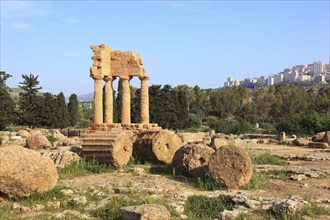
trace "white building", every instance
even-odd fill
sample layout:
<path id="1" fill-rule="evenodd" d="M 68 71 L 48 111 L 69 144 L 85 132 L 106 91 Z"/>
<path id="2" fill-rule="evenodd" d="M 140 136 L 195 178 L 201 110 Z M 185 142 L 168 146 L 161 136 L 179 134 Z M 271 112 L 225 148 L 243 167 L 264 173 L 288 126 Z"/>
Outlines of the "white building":
<path id="1" fill-rule="evenodd" d="M 267 77 L 266 85 L 269 86 L 275 85 L 274 84 L 275 79 L 274 75 L 269 75 L 268 79 Z"/>
<path id="2" fill-rule="evenodd" d="M 302 82 L 307 81 L 311 81 L 311 76 L 309 75 L 299 75 L 297 79 L 297 81 Z"/>
<path id="3" fill-rule="evenodd" d="M 284 74 L 276 74 L 275 77 L 274 82 L 275 86 L 277 84 L 279 84 L 284 81 Z"/>
<path id="4" fill-rule="evenodd" d="M 313 70 L 314 74 L 319 74 L 324 72 L 324 65 L 322 61 L 317 61 L 319 62 L 314 62 L 313 65 Z"/>

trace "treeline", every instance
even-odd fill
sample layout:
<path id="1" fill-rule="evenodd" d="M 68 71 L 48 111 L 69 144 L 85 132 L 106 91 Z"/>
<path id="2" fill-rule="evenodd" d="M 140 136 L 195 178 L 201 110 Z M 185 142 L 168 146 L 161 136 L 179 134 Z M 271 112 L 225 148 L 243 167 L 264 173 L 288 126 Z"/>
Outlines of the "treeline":
<path id="1" fill-rule="evenodd" d="M 257 123 L 261 132 L 274 133 L 284 131 L 290 134 L 305 134 L 310 135 L 325 130 L 330 130 L 330 88 L 327 84 L 320 88 L 315 85 L 308 90 L 298 86 L 283 83 L 279 85 L 255 90 L 243 87 L 203 90 L 197 86 L 193 87 L 182 85 L 173 88 L 169 85 L 150 85 L 149 92 L 150 122 L 158 123 L 161 127 L 176 130 L 204 131 L 212 129 L 222 133 L 231 133 L 238 134 L 256 131 Z M 8 93 L 9 89 L 5 83 L 10 75 L 0 71 L 0 129 L 4 129 L 8 125 L 13 124 L 34 127 L 62 128 L 70 126 L 88 127 L 93 119 L 93 111 L 89 109 L 78 109 L 77 95 L 72 94 L 68 105 L 66 105 L 63 93 L 56 95 L 45 93 L 41 97 L 36 94 L 40 90 L 38 76 L 31 75 L 22 75 L 23 79 L 19 87 L 25 91 L 20 96 L 17 107 Z M 140 90 L 131 86 L 131 121 L 136 123 L 140 122 Z M 114 92 L 114 122 L 120 122 L 121 104 L 121 83 L 119 80 L 118 93 Z"/>
<path id="2" fill-rule="evenodd" d="M 39 85 L 38 76 L 22 74 L 23 81 L 21 82 L 19 87 L 24 91 L 19 94 L 19 99 L 17 105 L 12 99 L 9 93 L 10 89 L 6 86 L 5 81 L 12 76 L 4 72 L 0 72 L 0 130 L 4 130 L 9 125 L 19 125 L 28 126 L 31 128 L 35 127 L 58 128 L 63 128 L 76 125 L 78 121 L 78 102 L 77 97 L 74 93 L 70 97 L 69 105 L 66 104 L 64 95 L 61 91 L 57 96 L 50 93 L 45 93 L 41 96 L 36 94 L 43 88 Z"/>
<path id="3" fill-rule="evenodd" d="M 181 85 L 173 88 L 169 85 L 162 86 L 158 85 L 153 85 L 149 87 L 150 110 L 150 120 L 165 128 L 184 130 L 188 129 L 193 131 L 213 129 L 222 133 L 231 133 L 238 134 L 251 132 L 255 132 L 258 123 L 261 132 L 276 133 L 284 131 L 290 134 L 305 134 L 309 135 L 326 130 L 330 130 L 330 88 L 327 84 L 319 88 L 315 85 L 308 90 L 298 86 L 284 83 L 277 86 L 266 87 L 256 90 L 249 89 L 244 87 L 202 90 L 197 86 L 192 88 L 185 85 Z M 133 109 L 132 107 L 133 116 L 138 115 L 139 110 L 138 105 L 139 89 L 132 96 Z M 138 121 L 138 118 L 132 118 L 133 121 Z"/>

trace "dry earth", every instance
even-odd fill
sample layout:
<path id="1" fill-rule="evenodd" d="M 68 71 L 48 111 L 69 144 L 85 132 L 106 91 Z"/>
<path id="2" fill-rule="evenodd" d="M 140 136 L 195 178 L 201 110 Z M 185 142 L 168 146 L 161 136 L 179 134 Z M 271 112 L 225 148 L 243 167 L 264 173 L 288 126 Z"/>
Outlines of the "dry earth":
<path id="1" fill-rule="evenodd" d="M 271 154 L 278 155 L 286 161 L 286 166 L 266 165 L 259 165 L 254 168 L 258 173 L 266 173 L 269 177 L 267 190 L 235 190 L 229 191 L 225 190 L 209 191 L 200 190 L 188 184 L 189 180 L 185 177 L 181 176 L 167 176 L 155 174 L 150 174 L 145 172 L 146 165 L 137 165 L 119 170 L 112 173 L 108 173 L 79 177 L 60 181 L 58 185 L 63 186 L 66 190 L 66 194 L 79 199 L 88 193 L 98 199 L 96 199 L 86 202 L 82 212 L 56 210 L 56 208 L 50 211 L 46 209 L 30 209 L 27 211 L 22 211 L 16 216 L 17 218 L 34 217 L 38 220 L 38 215 L 54 216 L 60 218 L 68 215 L 73 216 L 72 219 L 94 219 L 87 213 L 107 203 L 112 196 L 125 196 L 133 193 L 150 197 L 156 200 L 162 200 L 173 206 L 178 213 L 181 213 L 177 219 L 187 217 L 182 215 L 184 203 L 190 195 L 202 195 L 213 197 L 223 194 L 231 195 L 238 200 L 242 200 L 251 210 L 264 209 L 269 208 L 275 200 L 284 199 L 294 195 L 298 195 L 304 200 L 330 207 L 330 150 L 311 149 L 304 147 L 298 147 L 281 145 L 259 144 L 242 144 L 242 147 L 252 153 L 270 152 Z M 330 216 L 324 216 L 319 219 L 330 219 Z M 281 177 L 281 173 L 286 175 Z M 278 173 L 274 172 L 276 169 Z"/>

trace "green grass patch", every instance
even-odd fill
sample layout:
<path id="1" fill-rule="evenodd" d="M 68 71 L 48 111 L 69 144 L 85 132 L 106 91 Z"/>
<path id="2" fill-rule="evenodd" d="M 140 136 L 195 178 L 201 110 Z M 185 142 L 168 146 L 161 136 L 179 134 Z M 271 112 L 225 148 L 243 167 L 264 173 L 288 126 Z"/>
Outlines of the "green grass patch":
<path id="1" fill-rule="evenodd" d="M 120 195 L 112 197 L 106 205 L 99 208 L 94 211 L 91 212 L 91 215 L 99 219 L 110 220 L 117 220 L 122 219 L 122 214 L 121 216 L 120 208 L 128 206 L 131 206 L 147 204 L 157 204 L 165 206 L 171 214 L 172 217 L 178 216 L 178 215 L 172 206 L 168 205 L 165 200 L 155 200 L 153 197 L 149 196 L 144 197 L 138 194 L 131 194 L 127 195 Z"/>
<path id="2" fill-rule="evenodd" d="M 95 160 L 86 160 L 84 159 L 78 162 L 74 162 L 64 168 L 59 170 L 59 178 L 60 180 L 65 179 L 70 179 L 79 176 L 83 176 L 97 173 L 101 173 L 112 172 L 117 169 L 116 167 L 104 164 L 99 163 Z"/>
<path id="3" fill-rule="evenodd" d="M 274 178 L 280 179 L 284 181 L 289 179 L 289 175 L 287 171 L 285 170 L 272 170 L 271 169 L 270 174 L 274 176 Z"/>
<path id="4" fill-rule="evenodd" d="M 188 215 L 189 219 L 201 219 L 205 220 L 218 218 L 218 214 L 226 209 L 227 210 L 232 210 L 234 205 L 234 202 L 229 198 L 231 197 L 220 195 L 222 196 L 211 198 L 203 196 L 194 196 L 188 197 L 188 198 L 185 204 L 185 213 Z"/>
<path id="5" fill-rule="evenodd" d="M 224 186 L 220 185 L 217 181 L 211 178 L 210 178 L 207 174 L 205 178 L 194 178 L 194 180 L 190 182 L 192 186 L 201 190 L 212 191 L 217 190 L 221 190 L 225 189 Z"/>
<path id="6" fill-rule="evenodd" d="M 278 157 L 273 155 L 268 152 L 266 152 L 258 155 L 250 154 L 250 158 L 251 158 L 253 164 L 256 165 L 261 165 L 265 164 L 276 165 L 284 166 L 285 164 L 285 162 Z"/>
<path id="7" fill-rule="evenodd" d="M 25 198 L 16 198 L 12 199 L 12 201 L 17 202 L 19 202 L 21 205 L 30 207 L 37 204 L 44 204 L 55 199 L 60 200 L 66 200 L 67 198 L 67 196 L 60 191 L 64 188 L 60 186 L 55 186 L 53 189 L 46 192 L 39 193 L 35 193 Z"/>
<path id="8" fill-rule="evenodd" d="M 265 189 L 267 188 L 267 184 L 268 178 L 265 174 L 258 173 L 254 171 L 252 176 L 248 184 L 245 185 L 240 188 L 246 190 L 257 189 Z"/>
<path id="9" fill-rule="evenodd" d="M 0 203 L 0 219 L 3 220 L 11 220 L 12 218 L 12 216 L 10 212 L 12 204 L 8 202 L 4 202 Z"/>

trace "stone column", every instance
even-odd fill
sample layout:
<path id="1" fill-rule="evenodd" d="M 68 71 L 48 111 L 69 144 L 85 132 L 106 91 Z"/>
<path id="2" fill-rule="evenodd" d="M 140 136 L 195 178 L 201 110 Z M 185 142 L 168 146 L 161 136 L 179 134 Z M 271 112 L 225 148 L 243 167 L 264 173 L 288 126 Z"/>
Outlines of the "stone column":
<path id="1" fill-rule="evenodd" d="M 148 76 L 143 76 L 138 78 L 141 80 L 141 84 L 140 101 L 140 119 L 142 124 L 149 124 L 149 103 L 148 84 L 148 80 L 151 78 Z"/>
<path id="2" fill-rule="evenodd" d="M 130 124 L 131 122 L 131 118 L 130 99 L 130 87 L 129 80 L 132 78 L 130 77 L 123 77 L 119 78 L 122 80 L 122 97 L 121 116 L 121 123 L 124 124 Z"/>
<path id="3" fill-rule="evenodd" d="M 104 78 L 105 82 L 105 102 L 104 123 L 107 123 L 112 124 L 113 122 L 113 80 L 115 80 L 115 77 L 113 77 L 109 76 L 111 77 L 106 77 Z"/>
<path id="4" fill-rule="evenodd" d="M 104 77 L 99 76 L 95 76 L 93 77 L 94 81 L 94 124 L 102 124 L 103 122 L 103 108 L 102 85 L 102 78 Z"/>

